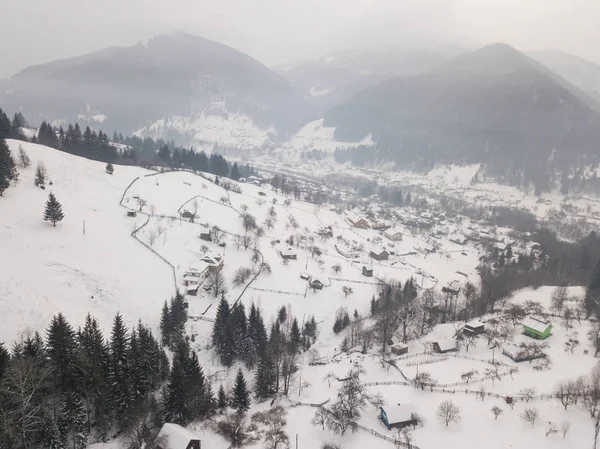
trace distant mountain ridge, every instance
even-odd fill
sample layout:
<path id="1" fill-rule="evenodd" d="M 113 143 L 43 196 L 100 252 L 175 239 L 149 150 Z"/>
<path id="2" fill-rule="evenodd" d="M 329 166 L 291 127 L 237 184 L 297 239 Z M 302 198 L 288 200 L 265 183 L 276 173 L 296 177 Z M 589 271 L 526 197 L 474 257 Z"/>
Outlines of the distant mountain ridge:
<path id="1" fill-rule="evenodd" d="M 346 103 L 331 109 L 325 116 L 325 126 L 336 126 L 335 137 L 340 140 L 357 140 L 371 133 L 378 147 L 368 155 L 371 161 L 393 161 L 400 165 L 430 167 L 439 162 L 463 163 L 484 162 L 494 174 L 517 178 L 544 178 L 549 169 L 546 163 L 550 158 L 555 169 L 564 170 L 577 158 L 600 156 L 600 105 L 583 92 L 536 61 L 507 45 L 495 44 L 458 57 L 425 74 L 392 79 L 359 93 Z"/>
<path id="2" fill-rule="evenodd" d="M 182 33 L 175 33 L 154 38 L 143 44 L 127 47 L 113 47 L 82 56 L 30 67 L 0 84 L 0 102 L 7 110 L 22 110 L 27 117 L 51 120 L 96 117 L 103 116 L 103 129 L 132 132 L 159 120 L 174 116 L 192 116 L 204 113 L 225 115 L 231 113 L 248 115 L 258 127 L 268 128 L 273 126 L 284 132 L 301 126 L 307 120 L 302 115 L 304 111 L 304 100 L 285 79 L 254 59 L 223 44 Z"/>

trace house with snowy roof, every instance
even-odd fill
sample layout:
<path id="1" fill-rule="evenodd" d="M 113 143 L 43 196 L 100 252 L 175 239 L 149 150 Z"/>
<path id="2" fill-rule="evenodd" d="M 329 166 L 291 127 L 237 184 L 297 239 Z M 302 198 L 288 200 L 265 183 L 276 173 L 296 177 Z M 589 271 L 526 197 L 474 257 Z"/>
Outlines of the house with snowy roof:
<path id="1" fill-rule="evenodd" d="M 522 323 L 523 328 L 522 331 L 523 334 L 535 339 L 546 340 L 551 334 L 552 326 L 550 322 L 534 317 L 528 316 Z"/>
<path id="2" fill-rule="evenodd" d="M 368 229 L 369 227 L 368 221 L 352 211 L 345 211 L 344 214 L 345 217 L 350 223 L 353 227 L 364 229 Z"/>
<path id="3" fill-rule="evenodd" d="M 282 259 L 287 260 L 297 260 L 297 252 L 291 247 L 282 247 L 277 250 L 278 253 Z"/>
<path id="4" fill-rule="evenodd" d="M 433 350 L 437 353 L 443 354 L 445 353 L 454 352 L 458 351 L 457 341 L 453 338 L 446 339 L 440 340 L 433 342 Z"/>
<path id="5" fill-rule="evenodd" d="M 194 263 L 185 271 L 183 279 L 184 286 L 198 286 L 202 284 L 206 278 L 209 270 L 209 264 L 202 260 Z"/>
<path id="6" fill-rule="evenodd" d="M 200 261 L 207 263 L 210 271 L 214 271 L 219 269 L 223 266 L 224 258 L 223 254 L 218 253 L 214 252 L 208 252 L 203 255 Z"/>
<path id="7" fill-rule="evenodd" d="M 157 437 L 157 449 L 201 449 L 201 443 L 197 435 L 177 424 L 171 423 L 165 423 L 161 429 Z"/>
<path id="8" fill-rule="evenodd" d="M 370 257 L 376 260 L 380 261 L 389 259 L 389 253 L 385 248 L 381 247 L 375 247 L 371 249 L 370 253 Z"/>
<path id="9" fill-rule="evenodd" d="M 402 429 L 409 426 L 417 426 L 418 420 L 417 408 L 412 404 L 399 404 L 395 406 L 384 406 L 380 407 L 379 418 L 382 422 L 389 430 L 394 429 Z"/>
<path id="10" fill-rule="evenodd" d="M 397 227 L 393 227 L 389 229 L 388 229 L 383 232 L 383 236 L 388 239 L 392 241 L 401 241 L 403 237 L 403 234 L 401 229 Z"/>

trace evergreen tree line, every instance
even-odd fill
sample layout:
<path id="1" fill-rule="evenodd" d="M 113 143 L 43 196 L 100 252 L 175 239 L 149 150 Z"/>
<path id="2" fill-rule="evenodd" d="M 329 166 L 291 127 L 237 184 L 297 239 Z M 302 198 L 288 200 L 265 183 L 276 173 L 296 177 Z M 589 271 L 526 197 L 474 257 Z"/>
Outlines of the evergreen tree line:
<path id="1" fill-rule="evenodd" d="M 14 345 L 10 352 L 0 343 L 0 448 L 84 448 L 89 435 L 102 441 L 112 430 L 130 428 L 136 410 L 154 400 L 153 395 L 162 384 L 170 378 L 168 358 L 148 327 L 140 323 L 129 331 L 119 314 L 115 316 L 110 337 L 105 338 L 96 320 L 88 313 L 84 326 L 76 330 L 69 324 L 61 313 L 53 317 L 44 337 L 37 332 Z"/>
<path id="2" fill-rule="evenodd" d="M 286 309 L 282 307 L 268 334 L 260 310 L 253 303 L 247 316 L 243 303 L 238 302 L 231 307 L 223 294 L 218 307 L 212 334 L 212 344 L 223 365 L 230 368 L 236 360 L 243 362 L 247 368 L 255 370 L 255 395 L 260 401 L 279 393 L 287 394 L 292 380 L 298 369 L 298 356 L 300 352 L 308 349 L 316 340 L 317 326 L 313 316 L 301 327 L 295 317 L 288 316 Z"/>
<path id="3" fill-rule="evenodd" d="M 24 139 L 25 137 L 21 131 L 21 127 L 26 125 L 25 120 L 20 113 L 15 114 L 12 121 L 9 118 L 0 108 L 0 196 L 2 196 L 4 191 L 11 186 L 11 182 L 16 184 L 19 176 L 15 162 L 12 156 L 5 139 L 11 138 L 14 139 Z"/>
<path id="4" fill-rule="evenodd" d="M 222 155 L 213 153 L 209 156 L 203 151 L 198 152 L 193 149 L 187 149 L 175 146 L 174 141 L 166 142 L 162 139 L 142 138 L 135 136 L 125 137 L 121 134 L 113 133 L 112 140 L 101 130 L 96 132 L 87 126 L 83 131 L 78 123 L 67 125 L 66 130 L 62 125 L 57 128 L 45 121 L 40 126 L 37 137 L 31 138 L 32 142 L 44 145 L 94 160 L 127 164 L 146 165 L 165 164 L 174 168 L 187 168 L 210 173 L 224 177 L 230 177 L 235 180 L 257 174 L 249 164 L 241 165 L 227 161 Z M 0 108 L 0 138 L 12 138 L 20 140 L 27 140 L 20 130 L 28 125 L 22 114 L 16 113 L 12 122 Z M 122 144 L 122 149 L 110 144 Z"/>

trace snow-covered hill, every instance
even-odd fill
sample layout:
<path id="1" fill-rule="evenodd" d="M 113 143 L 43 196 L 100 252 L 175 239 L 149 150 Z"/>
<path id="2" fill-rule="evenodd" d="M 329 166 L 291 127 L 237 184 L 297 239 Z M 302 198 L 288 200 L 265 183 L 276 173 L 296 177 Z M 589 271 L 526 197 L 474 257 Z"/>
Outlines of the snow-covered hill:
<path id="1" fill-rule="evenodd" d="M 104 164 L 81 158 L 39 145 L 9 140 L 8 144 L 13 154 L 22 146 L 31 158 L 32 166 L 27 169 L 20 169 L 20 183 L 6 191 L 0 202 L 0 340 L 9 344 L 25 331 L 44 331 L 53 315 L 61 311 L 73 325 L 81 325 L 88 312 L 95 316 L 105 329 L 109 328 L 114 315 L 119 311 L 131 325 L 139 319 L 156 328 L 162 302 L 173 294 L 174 288 L 169 267 L 150 253 L 129 235 L 135 223 L 142 224 L 142 218 L 127 218 L 125 210 L 118 205 L 123 191 L 134 178 L 148 172 L 136 167 L 117 167 L 112 176 L 105 173 Z M 44 205 L 51 190 L 62 204 L 65 218 L 56 228 L 43 220 Z M 35 167 L 38 162 L 43 162 L 53 184 L 44 191 L 36 187 L 33 182 Z"/>

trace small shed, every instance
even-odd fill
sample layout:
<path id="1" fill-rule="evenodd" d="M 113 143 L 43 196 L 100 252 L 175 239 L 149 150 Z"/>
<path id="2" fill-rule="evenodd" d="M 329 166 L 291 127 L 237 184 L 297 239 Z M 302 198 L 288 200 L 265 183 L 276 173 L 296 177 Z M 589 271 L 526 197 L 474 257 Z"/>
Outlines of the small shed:
<path id="1" fill-rule="evenodd" d="M 127 217 L 137 217 L 137 211 L 129 210 L 127 212 Z"/>
<path id="2" fill-rule="evenodd" d="M 204 227 L 202 227 L 200 231 L 199 238 L 202 240 L 210 242 L 212 241 L 212 233 L 211 229 Z"/>
<path id="3" fill-rule="evenodd" d="M 190 296 L 198 296 L 198 292 L 199 290 L 200 284 L 190 284 L 186 286 L 186 294 Z"/>
<path id="4" fill-rule="evenodd" d="M 552 325 L 548 322 L 541 319 L 529 316 L 522 323 L 523 328 L 522 333 L 532 338 L 536 339 L 545 340 L 551 335 Z"/>
<path id="5" fill-rule="evenodd" d="M 477 320 L 473 320 L 465 324 L 464 328 L 463 329 L 464 333 L 470 335 L 478 335 L 482 334 L 485 330 L 485 324 Z"/>
<path id="6" fill-rule="evenodd" d="M 310 278 L 310 274 L 305 272 L 301 272 L 300 274 L 300 278 L 304 280 L 309 280 Z"/>
<path id="7" fill-rule="evenodd" d="M 331 285 L 331 283 L 330 279 L 324 276 L 322 276 L 312 275 L 309 280 L 309 286 L 314 289 L 318 290 L 322 290 L 325 287 L 327 287 Z"/>
<path id="8" fill-rule="evenodd" d="M 408 345 L 398 340 L 397 338 L 393 337 L 391 343 L 390 348 L 390 352 L 391 352 L 396 355 L 402 355 L 408 353 L 409 347 Z"/>
<path id="9" fill-rule="evenodd" d="M 370 265 L 363 265 L 362 268 L 362 275 L 368 277 L 372 277 L 373 275 L 373 267 Z"/>
<path id="10" fill-rule="evenodd" d="M 279 248 L 278 252 L 281 258 L 285 260 L 297 260 L 297 255 L 296 251 L 292 248 L 290 247 L 286 247 L 288 248 Z"/>
<path id="11" fill-rule="evenodd" d="M 186 209 L 185 209 L 180 212 L 180 214 L 181 218 L 188 219 L 193 219 L 197 216 L 194 213 Z"/>
<path id="12" fill-rule="evenodd" d="M 400 404 L 396 406 L 386 406 L 380 407 L 380 412 L 379 417 L 388 430 L 395 429 L 402 429 L 409 426 L 417 426 L 418 420 L 417 410 L 415 406 L 411 404 Z"/>
<path id="13" fill-rule="evenodd" d="M 262 197 L 266 196 L 266 193 L 262 191 L 259 191 L 258 194 L 260 196 L 264 196 Z"/>
<path id="14" fill-rule="evenodd" d="M 171 423 L 165 423 L 161 429 L 157 437 L 157 449 L 201 449 L 201 444 L 197 435 L 177 424 Z"/>
<path id="15" fill-rule="evenodd" d="M 458 350 L 457 341 L 453 338 L 448 339 L 440 340 L 433 342 L 433 350 L 438 353 L 445 354 L 443 353 L 455 352 Z"/>

